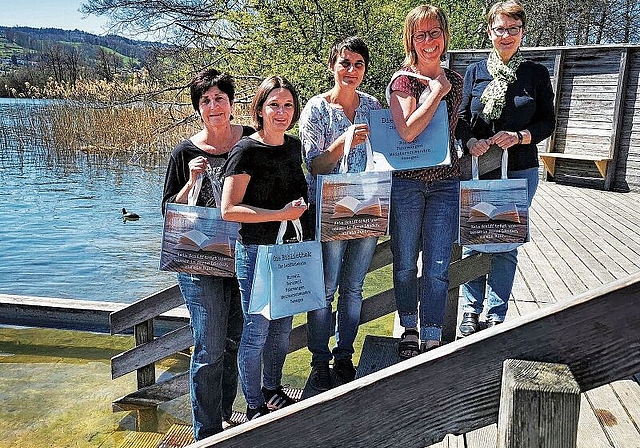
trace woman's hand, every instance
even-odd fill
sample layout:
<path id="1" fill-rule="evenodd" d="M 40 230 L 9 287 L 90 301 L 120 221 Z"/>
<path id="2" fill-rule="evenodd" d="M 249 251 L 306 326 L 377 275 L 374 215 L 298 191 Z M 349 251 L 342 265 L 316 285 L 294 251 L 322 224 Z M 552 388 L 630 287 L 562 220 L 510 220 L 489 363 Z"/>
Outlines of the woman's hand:
<path id="1" fill-rule="evenodd" d="M 467 144 L 470 154 L 474 156 L 479 157 L 488 151 L 491 145 L 491 140 L 484 139 L 480 139 L 471 138 Z"/>
<path id="2" fill-rule="evenodd" d="M 438 98 L 442 99 L 451 89 L 451 84 L 443 70 L 439 75 L 428 83 L 429 87 L 431 91 L 437 94 Z"/>
<path id="3" fill-rule="evenodd" d="M 351 144 L 351 149 L 365 142 L 370 133 L 369 126 L 366 124 L 356 124 L 355 126 L 352 143 Z M 342 135 L 346 138 L 345 134 L 349 131 L 347 131 Z"/>
<path id="4" fill-rule="evenodd" d="M 507 149 L 519 143 L 519 140 L 516 132 L 508 131 L 500 131 L 491 138 L 491 142 L 495 144 L 503 149 Z"/>
<path id="5" fill-rule="evenodd" d="M 301 197 L 289 203 L 281 210 L 282 216 L 282 220 L 293 220 L 297 219 L 306 211 L 308 207 L 303 198 Z"/>
<path id="6" fill-rule="evenodd" d="M 188 164 L 190 172 L 190 176 L 189 183 L 192 184 L 196 181 L 199 175 L 205 172 L 209 164 L 207 158 L 203 156 L 198 156 L 190 161 Z"/>

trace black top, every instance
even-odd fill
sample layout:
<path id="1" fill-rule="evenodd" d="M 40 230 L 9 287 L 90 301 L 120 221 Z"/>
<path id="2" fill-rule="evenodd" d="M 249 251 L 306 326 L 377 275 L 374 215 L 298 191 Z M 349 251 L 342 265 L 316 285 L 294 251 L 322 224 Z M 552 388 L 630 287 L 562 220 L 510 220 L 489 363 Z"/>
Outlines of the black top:
<path id="1" fill-rule="evenodd" d="M 517 80 L 508 85 L 505 99 L 506 103 L 499 118 L 495 121 L 486 119 L 481 113 L 484 107 L 480 99 L 484 90 L 493 78 L 488 72 L 486 59 L 470 65 L 465 72 L 462 102 L 459 111 L 459 118 L 456 130 L 456 137 L 461 139 L 464 151 L 468 154 L 467 141 L 473 137 L 480 139 L 489 138 L 499 131 L 517 131 L 528 130 L 531 134 L 531 143 L 515 145 L 509 149 L 508 170 L 521 170 L 539 166 L 536 144 L 550 136 L 555 128 L 554 96 L 548 70 L 543 65 L 526 60 L 521 63 L 516 73 Z"/>
<path id="2" fill-rule="evenodd" d="M 227 159 L 228 153 L 217 155 L 210 154 L 197 147 L 191 140 L 185 139 L 178 144 L 172 151 L 168 164 L 166 173 L 162 203 L 162 211 L 164 212 L 166 203 L 175 201 L 175 197 L 189 180 L 190 174 L 188 163 L 193 159 L 199 156 L 203 156 L 208 159 L 209 165 L 212 169 L 212 176 L 216 179 L 220 179 L 223 164 Z M 196 205 L 203 206 L 220 207 L 215 202 L 211 180 L 209 176 L 205 175 L 203 179 L 202 187 Z M 247 136 L 252 134 L 256 131 L 251 127 L 247 126 L 243 126 L 243 136 Z"/>
<path id="3" fill-rule="evenodd" d="M 243 174 L 248 174 L 250 178 L 242 203 L 248 205 L 271 210 L 280 210 L 288 203 L 301 197 L 308 203 L 308 194 L 307 185 L 302 168 L 302 149 L 300 140 L 296 137 L 285 134 L 285 140 L 283 145 L 275 146 L 267 145 L 249 137 L 242 138 L 232 149 L 228 159 L 223 168 L 224 176 Z M 240 234 L 240 241 L 244 244 L 275 244 L 280 222 L 263 222 L 261 223 L 241 223 Z M 290 224 L 284 240 L 289 241 L 296 237 L 293 228 Z M 310 230 L 305 225 L 306 219 L 300 217 L 305 236 L 311 235 Z"/>

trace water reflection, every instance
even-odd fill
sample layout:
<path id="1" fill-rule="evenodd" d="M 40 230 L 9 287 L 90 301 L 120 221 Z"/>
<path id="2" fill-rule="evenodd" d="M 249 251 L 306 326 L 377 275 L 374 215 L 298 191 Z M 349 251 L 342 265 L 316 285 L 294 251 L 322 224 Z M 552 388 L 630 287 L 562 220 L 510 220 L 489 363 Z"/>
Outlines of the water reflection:
<path id="1" fill-rule="evenodd" d="M 42 152 L 42 148 L 32 147 L 19 152 L 1 149 L 0 182 L 0 293 L 122 302 L 129 303 L 174 283 L 174 274 L 158 271 L 159 250 L 162 227 L 160 205 L 164 173 L 164 162 L 150 168 L 128 164 L 128 159 L 102 158 L 81 153 L 60 155 Z M 139 221 L 122 223 L 122 207 L 141 216 Z"/>

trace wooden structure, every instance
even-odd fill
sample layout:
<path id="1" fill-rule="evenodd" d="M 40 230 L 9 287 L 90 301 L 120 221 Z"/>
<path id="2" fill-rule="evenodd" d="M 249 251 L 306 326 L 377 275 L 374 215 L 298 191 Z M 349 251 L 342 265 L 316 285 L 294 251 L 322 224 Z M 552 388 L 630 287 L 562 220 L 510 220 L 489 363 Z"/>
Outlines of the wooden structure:
<path id="1" fill-rule="evenodd" d="M 555 103 L 557 123 L 555 132 L 539 150 L 545 171 L 558 182 L 616 191 L 640 191 L 640 45 L 624 45 L 523 48 L 524 56 L 546 66 L 550 73 L 556 99 Z M 448 66 L 462 75 L 471 62 L 486 59 L 489 50 L 462 50 L 449 52 Z"/>

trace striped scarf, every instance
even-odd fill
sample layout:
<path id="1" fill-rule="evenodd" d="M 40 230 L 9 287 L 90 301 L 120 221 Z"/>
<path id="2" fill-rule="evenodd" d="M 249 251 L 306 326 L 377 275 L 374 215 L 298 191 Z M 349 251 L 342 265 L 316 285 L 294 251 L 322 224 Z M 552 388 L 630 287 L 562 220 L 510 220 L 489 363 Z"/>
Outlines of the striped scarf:
<path id="1" fill-rule="evenodd" d="M 488 120 L 494 120 L 500 117 L 503 108 L 505 104 L 505 97 L 508 85 L 517 79 L 516 72 L 519 66 L 524 59 L 519 49 L 515 54 L 514 54 L 506 65 L 503 63 L 495 48 L 490 54 L 487 60 L 487 67 L 489 72 L 493 79 L 487 86 L 481 96 L 481 101 L 484 105 L 483 114 Z"/>

